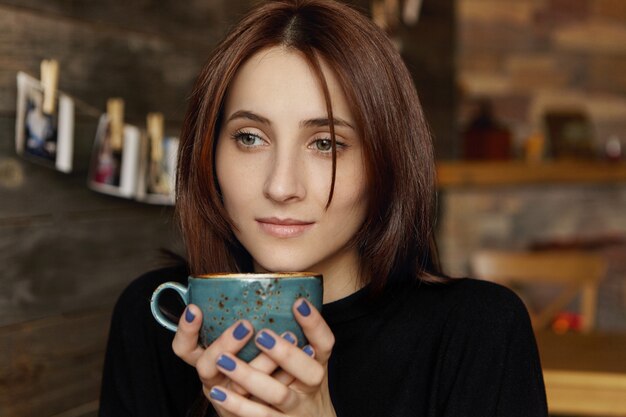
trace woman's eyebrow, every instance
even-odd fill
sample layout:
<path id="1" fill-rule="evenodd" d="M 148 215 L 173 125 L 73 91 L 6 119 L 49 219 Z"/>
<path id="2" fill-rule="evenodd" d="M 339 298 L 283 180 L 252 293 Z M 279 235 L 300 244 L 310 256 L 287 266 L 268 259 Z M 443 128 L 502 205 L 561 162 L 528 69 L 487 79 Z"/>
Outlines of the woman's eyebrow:
<path id="1" fill-rule="evenodd" d="M 264 124 L 269 126 L 271 124 L 270 120 L 253 112 L 245 110 L 239 110 L 234 113 L 228 118 L 227 123 L 235 119 L 246 119 Z"/>
<path id="2" fill-rule="evenodd" d="M 236 119 L 246 119 L 270 126 L 272 124 L 270 120 L 251 111 L 245 110 L 239 110 L 235 112 L 228 118 L 227 123 Z M 330 118 L 315 118 L 306 120 L 300 122 L 300 126 L 305 128 L 314 127 L 325 127 L 330 125 Z M 333 124 L 336 126 L 342 127 L 355 128 L 348 122 L 340 118 L 333 118 Z"/>
<path id="3" fill-rule="evenodd" d="M 330 125 L 330 119 L 326 118 L 317 118 L 315 119 L 311 119 L 300 122 L 301 127 L 324 127 Z M 345 127 L 353 129 L 355 128 L 348 122 L 342 119 L 338 118 L 333 118 L 333 122 L 334 126 Z"/>

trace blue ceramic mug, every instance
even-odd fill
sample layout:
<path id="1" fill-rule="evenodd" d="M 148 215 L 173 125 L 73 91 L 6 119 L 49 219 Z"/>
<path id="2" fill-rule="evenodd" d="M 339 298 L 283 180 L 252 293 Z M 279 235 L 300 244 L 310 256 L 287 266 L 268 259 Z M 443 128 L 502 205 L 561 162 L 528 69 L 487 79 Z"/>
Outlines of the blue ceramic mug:
<path id="1" fill-rule="evenodd" d="M 303 272 L 291 273 L 264 273 L 260 274 L 232 273 L 211 274 L 188 277 L 188 287 L 176 282 L 167 282 L 159 286 L 153 293 L 151 300 L 151 311 L 156 320 L 167 329 L 175 332 L 178 326 L 164 315 L 159 307 L 159 299 L 163 291 L 169 289 L 178 292 L 185 304 L 194 304 L 201 309 L 203 317 L 202 327 L 200 331 L 200 344 L 205 347 L 209 345 L 237 320 L 245 319 L 251 322 L 256 332 L 266 327 L 280 334 L 290 330 L 297 338 L 299 347 L 303 347 L 307 342 L 301 329 L 293 316 L 292 307 L 297 298 L 304 297 L 319 310 L 322 305 L 323 287 L 321 274 Z M 238 354 L 242 360 L 249 361 L 258 355 L 259 351 L 252 338 Z"/>

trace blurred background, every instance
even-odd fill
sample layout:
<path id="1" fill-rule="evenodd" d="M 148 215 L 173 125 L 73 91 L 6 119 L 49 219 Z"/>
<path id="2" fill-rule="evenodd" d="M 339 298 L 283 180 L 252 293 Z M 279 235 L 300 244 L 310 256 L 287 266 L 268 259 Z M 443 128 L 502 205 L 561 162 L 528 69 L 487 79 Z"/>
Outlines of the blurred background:
<path id="1" fill-rule="evenodd" d="M 125 122 L 144 127 L 148 112 L 162 112 L 167 135 L 178 135 L 193 80 L 216 42 L 253 2 L 249 0 L 101 0 L 0 0 L 0 416 L 94 416 L 97 409 L 100 374 L 111 309 L 121 291 L 139 274 L 162 265 L 161 247 L 183 254 L 171 207 L 146 204 L 94 192 L 87 187 L 87 173 L 100 111 L 105 112 L 109 97 L 125 99 Z M 591 255 L 601 264 L 594 279 L 573 278 L 574 284 L 585 283 L 583 293 L 563 300 L 543 326 L 553 334 L 584 335 L 582 350 L 572 353 L 573 363 L 604 347 L 622 346 L 626 325 L 626 84 L 626 0 L 357 0 L 353 2 L 388 32 L 411 70 L 434 136 L 439 172 L 438 236 L 444 272 L 454 276 L 472 276 L 506 281 L 506 273 L 478 270 L 477 256 L 482 253 L 548 255 L 557 252 L 574 256 Z M 76 99 L 73 173 L 66 174 L 21 159 L 15 152 L 16 73 L 21 70 L 38 78 L 41 60 L 50 58 L 59 60 L 59 89 Z M 570 391 L 558 398 L 560 386 L 548 386 L 555 395 L 551 412 L 559 414 L 611 415 L 626 402 L 607 397 L 599 404 L 575 409 Z M 516 286 L 531 308 L 545 308 L 566 279 L 548 286 L 549 277 Z M 626 350 L 617 348 L 603 356 L 611 360 L 598 366 L 626 379 Z M 560 260 L 549 261 L 548 270 L 580 270 L 584 267 L 557 266 Z M 597 389 L 604 393 L 626 385 L 622 379 Z M 539 338 L 545 365 L 553 351 Z M 611 335 L 613 339 L 592 339 L 596 334 Z"/>

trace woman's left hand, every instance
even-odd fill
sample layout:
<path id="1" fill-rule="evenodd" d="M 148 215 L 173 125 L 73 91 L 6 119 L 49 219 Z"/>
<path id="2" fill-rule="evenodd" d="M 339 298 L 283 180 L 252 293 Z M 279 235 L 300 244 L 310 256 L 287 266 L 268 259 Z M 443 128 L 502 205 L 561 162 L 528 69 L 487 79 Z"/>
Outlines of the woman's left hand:
<path id="1" fill-rule="evenodd" d="M 294 305 L 293 310 L 295 316 L 310 344 L 303 349 L 299 348 L 270 330 L 265 329 L 257 332 L 255 341 L 257 346 L 278 364 L 281 370 L 272 375 L 268 375 L 252 367 L 232 354 L 225 353 L 219 356 L 217 362 L 218 368 L 223 374 L 246 390 L 252 397 L 248 398 L 222 386 L 214 386 L 205 394 L 216 408 L 241 417 L 276 417 L 281 416 L 332 417 L 336 416 L 329 394 L 327 372 L 328 361 L 334 344 L 334 336 L 319 312 L 304 299 L 298 299 Z"/>

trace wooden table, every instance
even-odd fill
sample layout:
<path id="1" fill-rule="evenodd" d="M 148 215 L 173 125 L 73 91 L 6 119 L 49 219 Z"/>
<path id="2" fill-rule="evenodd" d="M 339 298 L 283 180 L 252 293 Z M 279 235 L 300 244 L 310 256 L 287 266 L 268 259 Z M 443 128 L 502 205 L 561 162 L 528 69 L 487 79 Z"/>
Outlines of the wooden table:
<path id="1" fill-rule="evenodd" d="M 565 414 L 587 416 L 626 416 L 626 334 L 570 334 L 558 335 L 546 332 L 537 332 L 537 341 L 541 358 L 550 414 Z"/>

